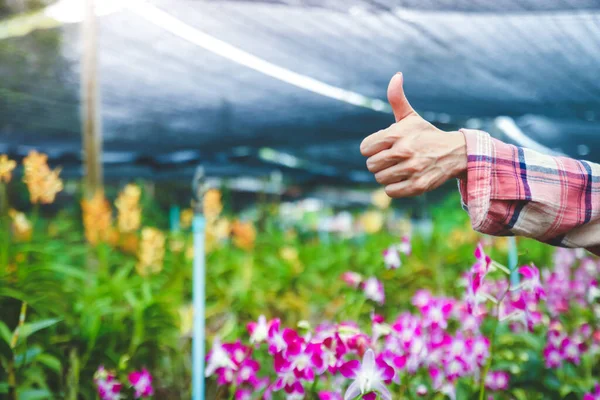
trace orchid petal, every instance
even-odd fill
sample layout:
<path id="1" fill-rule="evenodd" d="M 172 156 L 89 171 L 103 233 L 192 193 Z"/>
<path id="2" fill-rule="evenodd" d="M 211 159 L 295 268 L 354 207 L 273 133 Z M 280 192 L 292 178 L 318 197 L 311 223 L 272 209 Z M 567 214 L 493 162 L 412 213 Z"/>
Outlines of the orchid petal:
<path id="1" fill-rule="evenodd" d="M 344 400 L 353 400 L 358 396 L 361 394 L 359 383 L 358 381 L 354 381 L 348 388 L 344 396 Z"/>
<path id="2" fill-rule="evenodd" d="M 352 360 L 343 364 L 340 368 L 340 373 L 345 377 L 350 379 L 355 377 L 357 371 L 360 367 L 360 362 L 357 360 Z"/>
<path id="3" fill-rule="evenodd" d="M 376 382 L 373 388 L 373 389 L 377 391 L 380 395 L 383 400 L 392 400 L 392 396 L 390 392 L 385 385 L 380 382 Z"/>
<path id="4" fill-rule="evenodd" d="M 362 367 L 366 370 L 372 370 L 376 368 L 375 361 L 375 356 L 373 350 L 369 349 L 365 352 L 363 359 Z"/>

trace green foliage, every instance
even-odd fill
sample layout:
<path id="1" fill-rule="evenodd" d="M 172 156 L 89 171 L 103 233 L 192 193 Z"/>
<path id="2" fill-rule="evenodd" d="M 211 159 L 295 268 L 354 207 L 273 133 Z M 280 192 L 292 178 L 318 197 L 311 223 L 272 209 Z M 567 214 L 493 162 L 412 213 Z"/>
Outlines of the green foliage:
<path id="1" fill-rule="evenodd" d="M 156 398 L 175 399 L 189 397 L 190 379 L 190 342 L 184 309 L 191 301 L 192 267 L 186 252 L 192 239 L 189 231 L 167 234 L 166 252 L 161 272 L 147 276 L 138 275 L 136 255 L 107 244 L 92 246 L 86 243 L 78 210 L 71 210 L 51 219 L 38 219 L 31 240 L 0 247 L 3 263 L 0 267 L 0 397 L 9 394 L 15 383 L 20 399 L 49 398 L 94 399 L 93 374 L 101 364 L 120 373 L 146 367 L 155 375 Z M 466 214 L 458 208 L 456 198 L 433 210 L 434 230 L 431 238 L 414 237 L 413 254 L 398 271 L 383 270 L 382 250 L 398 241 L 398 235 L 384 231 L 370 235 L 360 234 L 347 238 L 320 234 L 299 226 L 285 226 L 273 212 L 277 207 L 266 208 L 253 251 L 242 250 L 227 239 L 207 255 L 207 332 L 210 340 L 217 334 L 226 341 L 245 336 L 245 324 L 261 315 L 282 318 L 282 325 L 295 326 L 300 320 L 315 324 L 324 321 L 359 320 L 367 325 L 373 310 L 390 318 L 411 307 L 410 300 L 417 289 L 426 288 L 437 294 L 461 296 L 460 276 L 472 263 L 473 248 L 480 237 L 469 230 Z M 581 370 L 563 370 L 560 377 L 545 368 L 541 355 L 545 340 L 543 333 L 516 335 L 500 328 L 497 338 L 498 351 L 494 359 L 494 369 L 519 370 L 509 392 L 496 398 L 536 399 L 565 398 L 589 389 L 591 378 L 579 376 Z M 385 282 L 387 303 L 381 307 L 365 303 L 363 294 L 347 287 L 339 278 L 344 271 L 355 271 L 367 276 L 376 275 Z M 550 247 L 528 240 L 518 240 L 520 263 L 534 261 L 541 266 L 551 261 Z M 507 255 L 504 240 L 496 240 L 491 249 L 492 258 L 505 263 Z M 461 382 L 458 387 L 458 399 L 477 398 L 472 382 Z M 155 203 L 143 217 L 144 224 L 153 224 L 161 209 Z M 3 217 L 1 230 L 4 240 L 10 236 L 9 220 Z M 17 328 L 23 302 L 28 305 L 24 323 Z M 590 372 L 598 360 L 584 357 L 583 361 Z M 20 332 L 16 345 L 12 344 L 16 329 Z M 165 217 L 158 225 L 165 227 Z"/>

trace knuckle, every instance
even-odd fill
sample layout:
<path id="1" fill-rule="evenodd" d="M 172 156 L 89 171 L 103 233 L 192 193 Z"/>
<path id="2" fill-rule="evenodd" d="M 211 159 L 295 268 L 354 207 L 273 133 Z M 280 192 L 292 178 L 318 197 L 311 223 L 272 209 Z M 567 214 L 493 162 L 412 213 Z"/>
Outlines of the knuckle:
<path id="1" fill-rule="evenodd" d="M 422 178 L 418 178 L 414 183 L 413 187 L 417 192 L 422 193 L 428 190 L 429 184 L 427 180 Z"/>
<path id="2" fill-rule="evenodd" d="M 360 151 L 363 156 L 366 156 L 367 144 L 367 143 L 366 139 L 362 141 L 360 147 Z"/>
<path id="3" fill-rule="evenodd" d="M 395 146 L 394 151 L 394 155 L 398 158 L 404 159 L 405 158 L 411 158 L 414 154 L 414 152 L 410 147 L 403 145 L 399 146 Z"/>
<path id="4" fill-rule="evenodd" d="M 386 186 L 384 192 L 390 197 L 395 198 L 393 197 L 398 197 L 398 192 L 399 191 L 395 190 L 389 186 Z"/>
<path id="5" fill-rule="evenodd" d="M 385 182 L 385 174 L 378 173 L 374 175 L 376 181 L 380 184 L 384 184 Z"/>

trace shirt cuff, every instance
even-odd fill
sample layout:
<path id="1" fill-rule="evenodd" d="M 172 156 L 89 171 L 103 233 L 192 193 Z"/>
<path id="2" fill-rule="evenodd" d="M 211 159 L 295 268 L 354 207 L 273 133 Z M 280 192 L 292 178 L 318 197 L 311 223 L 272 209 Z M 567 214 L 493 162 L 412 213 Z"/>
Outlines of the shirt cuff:
<path id="1" fill-rule="evenodd" d="M 489 134 L 483 131 L 468 129 L 461 129 L 460 132 L 465 136 L 467 151 L 467 171 L 466 178 L 459 179 L 459 190 L 463 207 L 468 213 L 470 217 L 472 226 L 475 231 L 486 233 L 485 228 L 486 218 L 490 209 L 492 188 L 492 175 L 493 165 L 495 161 L 493 155 L 493 143 Z"/>

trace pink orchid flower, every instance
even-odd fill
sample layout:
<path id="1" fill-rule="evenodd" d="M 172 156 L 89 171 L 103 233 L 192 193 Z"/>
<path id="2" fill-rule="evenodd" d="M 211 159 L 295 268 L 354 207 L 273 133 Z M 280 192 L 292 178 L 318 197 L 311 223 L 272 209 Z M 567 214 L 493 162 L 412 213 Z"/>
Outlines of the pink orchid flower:
<path id="1" fill-rule="evenodd" d="M 128 375 L 128 379 L 130 383 L 134 389 L 135 393 L 135 399 L 140 398 L 149 397 L 154 394 L 154 390 L 152 384 L 152 377 L 146 369 L 142 369 L 141 371 L 136 371 L 132 372 Z"/>
<path id="2" fill-rule="evenodd" d="M 336 392 L 326 391 L 322 391 L 318 393 L 319 399 L 320 400 L 342 400 L 342 395 Z"/>
<path id="3" fill-rule="evenodd" d="M 485 254 L 482 244 L 480 242 L 474 252 L 474 255 L 477 261 L 472 268 L 473 272 L 481 274 L 485 276 L 489 270 L 489 266 L 490 266 L 492 261 L 490 257 Z"/>
<path id="4" fill-rule="evenodd" d="M 358 273 L 350 271 L 349 271 L 342 273 L 341 279 L 349 286 L 354 288 L 358 288 L 361 283 L 362 283 L 363 279 L 362 275 Z"/>
<path id="5" fill-rule="evenodd" d="M 372 300 L 381 305 L 385 303 L 385 297 L 384 288 L 382 282 L 378 280 L 374 277 L 370 277 L 363 284 L 363 290 L 365 295 L 368 299 Z"/>
<path id="6" fill-rule="evenodd" d="M 219 338 L 216 336 L 213 342 L 213 346 L 211 350 L 207 356 L 207 365 L 205 371 L 205 376 L 208 377 L 212 375 L 218 368 L 222 368 L 237 369 L 236 365 L 230 356 L 229 352 L 226 349 L 221 343 Z"/>
<path id="7" fill-rule="evenodd" d="M 274 319 L 270 321 L 267 321 L 264 315 L 260 315 L 257 322 L 250 322 L 247 326 L 248 331 L 250 334 L 250 343 L 254 344 L 258 344 L 263 342 L 267 340 L 269 336 L 270 331 L 273 326 L 279 326 L 279 319 Z"/>
<path id="8" fill-rule="evenodd" d="M 523 283 L 522 281 L 521 286 L 524 290 L 531 291 L 534 295 L 536 301 L 546 297 L 545 291 L 540 281 L 540 277 L 539 270 L 533 265 L 526 265 L 519 268 L 519 272 L 524 278 Z"/>
<path id="9" fill-rule="evenodd" d="M 400 255 L 398 251 L 395 246 L 391 246 L 383 251 L 384 261 L 385 267 L 388 269 L 397 269 L 401 266 L 402 262 L 400 258 Z"/>
<path id="10" fill-rule="evenodd" d="M 583 398 L 583 400 L 600 400 L 600 383 L 595 385 L 594 390 L 593 392 L 585 394 Z"/>
<path id="11" fill-rule="evenodd" d="M 354 380 L 348 388 L 344 396 L 344 400 L 352 400 L 362 394 L 364 399 L 375 399 L 377 392 L 383 400 L 392 400 L 391 394 L 383 382 L 391 382 L 395 374 L 394 369 L 384 362 L 380 361 L 376 362 L 373 350 L 369 349 L 365 352 L 362 363 L 357 360 L 350 361 L 344 364 L 341 369 L 342 374 L 347 378 Z"/>
<path id="12" fill-rule="evenodd" d="M 122 385 L 116 378 L 115 374 L 107 370 L 102 366 L 100 366 L 94 375 L 94 383 L 96 384 L 99 396 L 101 400 L 118 400 L 122 398 L 121 393 Z"/>
<path id="13" fill-rule="evenodd" d="M 487 375 L 485 380 L 485 384 L 488 389 L 494 391 L 504 391 L 508 389 L 510 379 L 510 375 L 506 372 L 502 371 L 490 371 Z"/>
<path id="14" fill-rule="evenodd" d="M 407 256 L 410 256 L 412 252 L 411 238 L 407 235 L 406 235 L 402 237 L 402 241 L 401 242 L 397 247 L 398 251 L 403 254 Z"/>

